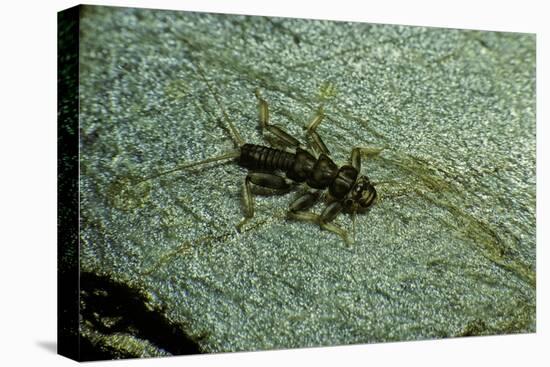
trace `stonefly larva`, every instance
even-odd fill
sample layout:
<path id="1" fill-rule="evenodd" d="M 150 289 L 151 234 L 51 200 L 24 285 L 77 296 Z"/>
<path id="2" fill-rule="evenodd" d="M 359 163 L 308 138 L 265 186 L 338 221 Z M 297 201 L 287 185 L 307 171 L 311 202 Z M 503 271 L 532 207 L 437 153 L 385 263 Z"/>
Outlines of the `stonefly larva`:
<path id="1" fill-rule="evenodd" d="M 356 213 L 365 213 L 377 200 L 377 191 L 366 175 L 360 175 L 361 167 L 361 154 L 370 155 L 377 154 L 383 149 L 354 147 L 348 163 L 339 167 L 330 158 L 330 152 L 316 130 L 325 116 L 321 108 L 306 126 L 306 145 L 278 126 L 270 124 L 268 104 L 256 89 L 256 94 L 259 104 L 259 119 L 262 130 L 276 138 L 278 147 L 245 143 L 236 128 L 223 111 L 237 149 L 218 156 L 196 162 L 188 163 L 143 179 L 138 182 L 147 181 L 179 171 L 219 161 L 233 159 L 242 167 L 248 170 L 243 186 L 244 217 L 237 226 L 238 231 L 254 216 L 254 197 L 252 191 L 253 185 L 269 189 L 279 193 L 287 193 L 294 185 L 304 185 L 306 191 L 290 204 L 287 218 L 316 223 L 321 228 L 337 234 L 350 243 L 347 231 L 331 222 L 342 212 L 352 213 L 354 222 Z M 322 198 L 328 203 L 319 216 L 309 210 Z"/>

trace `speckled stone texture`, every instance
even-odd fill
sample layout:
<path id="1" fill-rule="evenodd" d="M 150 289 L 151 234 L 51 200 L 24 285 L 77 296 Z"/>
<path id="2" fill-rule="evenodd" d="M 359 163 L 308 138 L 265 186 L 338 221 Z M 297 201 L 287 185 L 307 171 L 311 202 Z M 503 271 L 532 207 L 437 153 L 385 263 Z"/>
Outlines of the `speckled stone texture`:
<path id="1" fill-rule="evenodd" d="M 150 356 L 187 353 L 243 351 L 529 332 L 535 332 L 535 35 L 416 27 L 84 6 L 81 16 L 80 70 L 81 270 L 87 280 L 82 282 L 82 338 L 103 357 Z M 338 164 L 346 164 L 353 146 L 384 148 L 380 154 L 364 158 L 362 171 L 375 183 L 380 198 L 368 213 L 355 218 L 355 242 L 348 246 L 340 237 L 313 224 L 286 220 L 287 207 L 300 190 L 284 195 L 256 196 L 256 215 L 239 234 L 235 228 L 243 216 L 242 184 L 247 171 L 230 161 L 204 166 L 141 182 L 141 178 L 190 162 L 221 154 L 235 148 L 227 118 L 248 143 L 266 144 L 259 126 L 256 87 L 269 104 L 271 121 L 303 140 L 304 126 L 322 104 L 326 117 L 318 130 Z M 352 218 L 342 214 L 334 222 L 352 233 Z"/>

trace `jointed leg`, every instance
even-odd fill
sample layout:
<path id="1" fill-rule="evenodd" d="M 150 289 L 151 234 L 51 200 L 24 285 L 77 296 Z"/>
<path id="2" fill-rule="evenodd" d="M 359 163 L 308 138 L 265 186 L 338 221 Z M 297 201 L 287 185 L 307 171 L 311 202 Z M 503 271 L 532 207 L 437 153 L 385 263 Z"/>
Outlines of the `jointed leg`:
<path id="1" fill-rule="evenodd" d="M 244 217 L 239 223 L 236 227 L 240 233 L 242 226 L 246 224 L 254 215 L 254 198 L 252 194 L 250 178 L 247 174 L 243 186 L 243 195 L 244 213 Z"/>
<path id="2" fill-rule="evenodd" d="M 243 203 L 245 208 L 244 213 L 244 217 L 237 226 L 238 232 L 254 215 L 254 197 L 252 193 L 252 184 L 263 187 L 286 192 L 290 187 L 290 186 L 283 177 L 276 175 L 267 173 L 255 172 L 249 172 L 245 179 L 243 187 Z"/>
<path id="3" fill-rule="evenodd" d="M 359 172 L 360 172 L 361 168 L 361 154 L 363 154 L 368 157 L 368 156 L 372 156 L 377 155 L 385 148 L 372 148 L 360 147 L 356 147 L 352 149 L 350 160 L 351 165 Z"/>
<path id="4" fill-rule="evenodd" d="M 319 191 L 315 192 L 308 192 L 302 195 L 292 202 L 289 208 L 290 210 L 289 216 L 291 216 L 295 213 L 301 212 L 310 209 L 318 200 L 320 196 L 320 192 Z"/>
<path id="5" fill-rule="evenodd" d="M 330 156 L 330 152 L 326 146 L 321 138 L 316 131 L 317 128 L 320 124 L 324 118 L 324 114 L 322 108 L 319 108 L 318 113 L 311 119 L 306 128 L 306 133 L 308 138 L 311 139 L 311 144 L 314 150 L 319 154 L 323 153 Z"/>
<path id="6" fill-rule="evenodd" d="M 347 232 L 338 226 L 330 222 L 342 211 L 343 207 L 343 203 L 339 201 L 334 201 L 327 206 L 320 215 L 320 219 L 319 223 L 321 228 L 332 232 L 342 237 L 346 243 L 350 243 Z"/>
<path id="7" fill-rule="evenodd" d="M 285 145 L 289 147 L 296 147 L 300 146 L 300 142 L 295 138 L 279 127 L 274 125 L 269 124 L 269 111 L 267 102 L 261 97 L 259 90 L 256 90 L 256 96 L 259 101 L 259 108 L 260 122 L 262 129 L 268 131 L 276 137 Z"/>
<path id="8" fill-rule="evenodd" d="M 318 201 L 320 196 L 320 192 L 318 191 L 313 193 L 311 192 L 307 192 L 299 197 L 294 201 L 291 204 L 289 208 L 288 217 L 290 219 L 305 221 L 317 224 L 319 224 L 319 215 L 313 213 L 308 211 Z"/>
<path id="9" fill-rule="evenodd" d="M 338 226 L 330 222 L 340 213 L 343 208 L 343 204 L 338 201 L 333 202 L 326 207 L 320 215 L 307 211 L 319 200 L 319 192 L 313 193 L 308 192 L 297 199 L 291 204 L 288 216 L 289 218 L 319 224 L 321 228 L 327 230 L 336 234 L 343 238 L 346 243 L 349 243 L 347 232 Z"/>

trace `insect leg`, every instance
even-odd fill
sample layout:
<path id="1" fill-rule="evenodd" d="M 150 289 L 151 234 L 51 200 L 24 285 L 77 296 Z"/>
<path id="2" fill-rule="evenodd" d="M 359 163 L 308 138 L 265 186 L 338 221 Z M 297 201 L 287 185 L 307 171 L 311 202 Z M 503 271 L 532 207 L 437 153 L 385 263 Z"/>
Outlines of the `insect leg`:
<path id="1" fill-rule="evenodd" d="M 291 214 L 304 211 L 310 209 L 318 200 L 320 196 L 318 191 L 316 192 L 308 192 L 302 195 L 292 202 L 289 209 Z"/>
<path id="2" fill-rule="evenodd" d="M 334 201 L 327 206 L 320 215 L 320 219 L 319 223 L 321 228 L 327 230 L 336 234 L 343 238 L 346 243 L 350 243 L 347 232 L 338 226 L 330 222 L 335 219 L 338 214 L 342 211 L 343 207 L 343 203 L 340 201 Z"/>
<path id="3" fill-rule="evenodd" d="M 318 201 L 320 196 L 319 191 L 315 192 L 308 192 L 300 196 L 294 201 L 291 204 L 289 208 L 288 217 L 290 219 L 305 221 L 317 224 L 319 224 L 320 220 L 320 216 L 311 212 L 307 211 Z"/>
<path id="4" fill-rule="evenodd" d="M 320 125 L 325 115 L 321 106 L 318 111 L 315 115 L 306 126 L 306 136 L 310 139 L 310 143 L 314 150 L 319 154 L 323 153 L 330 156 L 330 152 L 321 138 L 316 131 L 317 127 Z"/>
<path id="5" fill-rule="evenodd" d="M 287 190 L 291 187 L 286 180 L 282 177 L 278 175 L 269 173 L 259 172 L 251 172 L 246 176 L 250 178 L 250 182 L 258 186 L 276 190 Z"/>
<path id="6" fill-rule="evenodd" d="M 347 232 L 338 226 L 330 222 L 342 211 L 343 207 L 342 202 L 338 201 L 333 202 L 326 207 L 320 215 L 307 211 L 309 209 L 319 200 L 319 192 L 311 193 L 309 192 L 297 198 L 290 206 L 290 210 L 288 216 L 291 219 L 306 221 L 312 223 L 319 224 L 321 228 L 327 230 L 336 234 L 343 238 L 346 243 L 350 243 L 347 234 Z"/>
<path id="7" fill-rule="evenodd" d="M 241 232 L 242 226 L 246 224 L 254 215 L 254 199 L 251 188 L 250 177 L 247 175 L 244 182 L 243 189 L 243 194 L 244 214 L 244 218 L 236 226 L 238 231 Z"/>
<path id="8" fill-rule="evenodd" d="M 361 171 L 361 153 L 360 148 L 356 148 L 358 147 L 352 149 L 350 161 L 351 165 L 359 172 Z"/>
<path id="9" fill-rule="evenodd" d="M 241 231 L 242 226 L 246 224 L 254 215 L 254 197 L 252 191 L 252 184 L 262 187 L 279 191 L 282 193 L 286 191 L 291 187 L 283 177 L 274 174 L 259 172 L 249 172 L 245 179 L 243 189 L 243 201 L 245 209 L 244 213 L 244 217 L 237 226 L 237 230 Z"/>
<path id="10" fill-rule="evenodd" d="M 268 131 L 281 141 L 285 146 L 290 147 L 296 147 L 300 146 L 300 142 L 295 138 L 278 126 L 269 124 L 269 110 L 267 102 L 262 98 L 258 89 L 256 89 L 255 94 L 259 102 L 259 114 L 260 124 L 263 130 Z"/>
<path id="11" fill-rule="evenodd" d="M 361 154 L 363 154 L 368 157 L 368 156 L 372 156 L 377 155 L 385 148 L 372 148 L 360 147 L 356 147 L 352 149 L 350 160 L 351 165 L 359 172 L 360 172 L 361 168 Z"/>

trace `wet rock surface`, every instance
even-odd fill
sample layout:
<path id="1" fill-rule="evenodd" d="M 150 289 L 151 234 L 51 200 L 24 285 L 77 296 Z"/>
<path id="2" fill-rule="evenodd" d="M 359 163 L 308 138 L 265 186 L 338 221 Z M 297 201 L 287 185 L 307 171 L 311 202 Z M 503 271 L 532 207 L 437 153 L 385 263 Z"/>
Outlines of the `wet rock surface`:
<path id="1" fill-rule="evenodd" d="M 257 350 L 527 332 L 535 332 L 535 35 L 398 26 L 99 7 L 84 7 L 81 20 L 80 77 L 81 293 L 82 333 L 90 354 L 118 357 Z M 255 217 L 238 233 L 235 228 L 243 216 L 241 185 L 247 172 L 232 162 L 211 164 L 146 181 L 142 178 L 234 149 L 230 120 L 247 143 L 266 144 L 259 127 L 256 88 L 269 103 L 271 121 L 303 141 L 305 124 L 322 105 L 326 118 L 318 129 L 338 165 L 346 163 L 354 146 L 383 148 L 380 154 L 363 158 L 362 172 L 376 185 L 380 198 L 368 213 L 355 217 L 354 244 L 348 245 L 338 236 L 314 224 L 286 220 L 287 207 L 297 194 L 256 196 Z M 352 217 L 342 214 L 334 222 L 353 234 Z"/>

